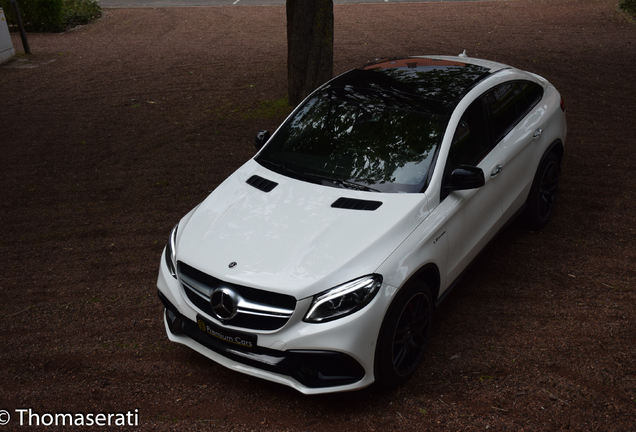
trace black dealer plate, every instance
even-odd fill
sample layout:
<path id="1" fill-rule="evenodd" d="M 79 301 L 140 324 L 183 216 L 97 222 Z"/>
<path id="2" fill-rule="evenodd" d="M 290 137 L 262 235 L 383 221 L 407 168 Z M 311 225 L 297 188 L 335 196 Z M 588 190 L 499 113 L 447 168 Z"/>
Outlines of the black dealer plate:
<path id="1" fill-rule="evenodd" d="M 199 315 L 197 317 L 197 324 L 200 330 L 206 334 L 221 340 L 225 342 L 249 349 L 254 349 L 257 345 L 257 336 L 252 334 L 227 329 L 208 321 Z"/>

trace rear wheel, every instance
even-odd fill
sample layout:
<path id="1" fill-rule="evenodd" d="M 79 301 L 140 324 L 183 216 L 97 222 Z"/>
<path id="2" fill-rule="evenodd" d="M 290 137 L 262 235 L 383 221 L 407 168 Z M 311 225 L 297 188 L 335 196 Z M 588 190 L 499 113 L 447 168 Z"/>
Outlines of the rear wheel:
<path id="1" fill-rule="evenodd" d="M 542 229 L 547 223 L 549 218 L 553 211 L 556 201 L 559 172 L 560 168 L 558 158 L 554 153 L 550 153 L 541 163 L 535 175 L 528 199 L 526 210 L 526 218 L 529 228 L 534 229 Z"/>
<path id="2" fill-rule="evenodd" d="M 397 295 L 390 307 L 385 317 L 379 334 L 375 357 L 375 378 L 377 383 L 386 387 L 395 387 L 406 382 L 415 371 L 422 359 L 428 342 L 432 320 L 433 306 L 430 291 L 427 285 L 423 283 L 415 283 L 410 285 Z"/>

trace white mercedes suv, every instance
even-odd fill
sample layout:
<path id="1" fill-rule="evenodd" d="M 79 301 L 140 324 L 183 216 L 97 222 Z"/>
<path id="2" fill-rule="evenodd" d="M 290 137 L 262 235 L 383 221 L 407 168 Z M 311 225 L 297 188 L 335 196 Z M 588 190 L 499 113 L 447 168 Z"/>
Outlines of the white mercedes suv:
<path id="1" fill-rule="evenodd" d="M 566 134 L 565 108 L 560 94 L 545 78 L 501 64 L 462 56 L 454 57 L 427 56 L 380 60 L 345 73 L 324 84 L 303 101 L 273 134 L 263 131 L 256 136 L 257 154 L 228 178 L 174 227 L 162 257 L 158 279 L 159 296 L 165 307 L 164 322 L 169 339 L 189 347 L 233 370 L 283 384 L 308 394 L 360 389 L 375 382 L 387 386 L 401 385 L 414 373 L 426 349 L 434 307 L 444 298 L 474 258 L 506 223 L 522 212 L 532 229 L 542 228 L 553 211 Z"/>

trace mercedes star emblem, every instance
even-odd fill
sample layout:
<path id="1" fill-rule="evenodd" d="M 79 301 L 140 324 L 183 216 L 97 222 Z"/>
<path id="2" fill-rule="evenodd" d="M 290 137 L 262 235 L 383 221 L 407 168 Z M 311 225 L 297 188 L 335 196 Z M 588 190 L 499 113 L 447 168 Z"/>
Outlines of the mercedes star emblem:
<path id="1" fill-rule="evenodd" d="M 216 316 L 218 318 L 223 321 L 229 320 L 235 317 L 238 312 L 238 305 L 240 298 L 238 294 L 228 288 L 217 288 L 212 294 L 210 300 L 212 310 Z"/>

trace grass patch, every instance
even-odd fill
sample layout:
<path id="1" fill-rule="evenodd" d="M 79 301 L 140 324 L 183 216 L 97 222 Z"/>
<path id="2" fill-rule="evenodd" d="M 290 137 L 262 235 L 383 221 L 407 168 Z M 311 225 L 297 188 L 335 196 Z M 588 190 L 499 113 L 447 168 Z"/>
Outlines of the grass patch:
<path id="1" fill-rule="evenodd" d="M 288 97 L 286 96 L 278 99 L 262 101 L 258 103 L 258 107 L 254 110 L 249 112 L 244 116 L 247 118 L 273 118 L 286 117 L 291 112 L 292 108 L 289 104 Z"/>

